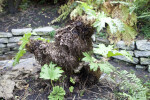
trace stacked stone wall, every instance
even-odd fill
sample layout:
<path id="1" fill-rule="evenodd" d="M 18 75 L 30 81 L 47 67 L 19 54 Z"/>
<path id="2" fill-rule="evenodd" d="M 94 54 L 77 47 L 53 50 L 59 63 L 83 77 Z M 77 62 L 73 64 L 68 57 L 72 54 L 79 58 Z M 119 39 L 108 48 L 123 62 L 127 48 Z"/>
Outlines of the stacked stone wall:
<path id="1" fill-rule="evenodd" d="M 34 29 L 30 28 L 16 29 L 12 29 L 11 32 L 0 32 L 0 56 L 11 54 L 16 53 L 18 50 L 19 46 L 19 42 L 21 38 L 22 38 L 25 33 L 30 32 L 36 32 L 36 34 L 35 34 L 30 38 L 35 39 L 41 37 L 49 38 L 50 35 L 48 34 L 52 31 L 54 31 L 54 28 L 50 27 L 45 27 L 41 28 Z"/>
<path id="2" fill-rule="evenodd" d="M 13 54 L 17 52 L 19 47 L 19 44 L 18 44 L 23 35 L 28 32 L 37 32 L 30 38 L 35 39 L 41 37 L 50 38 L 49 35 L 50 32 L 54 31 L 54 28 L 50 27 L 45 27 L 41 28 L 33 29 L 32 28 L 14 29 L 11 30 L 11 32 L 0 32 L 0 56 L 4 55 Z M 119 41 L 115 46 L 121 50 L 126 50 L 133 56 L 133 60 L 132 62 L 125 58 L 126 57 L 120 56 L 114 56 L 113 58 L 115 59 L 124 61 L 130 63 L 134 64 L 137 69 L 141 69 L 145 70 L 145 69 L 149 71 L 150 73 L 150 41 L 146 40 L 139 40 L 132 42 L 129 46 L 125 45 L 126 44 L 122 41 Z M 99 43 L 103 43 L 108 45 L 109 43 L 110 42 L 106 39 L 102 38 L 96 38 L 96 44 Z"/>
<path id="3" fill-rule="evenodd" d="M 112 57 L 116 60 L 116 59 L 119 60 L 127 62 L 136 65 L 134 66 L 138 69 L 148 70 L 149 73 L 150 71 L 150 41 L 146 40 L 137 40 L 133 42 L 128 46 L 126 45 L 125 44 L 123 41 L 119 41 L 116 45 L 116 47 L 120 49 L 121 50 L 125 50 L 129 52 L 133 57 L 133 61 L 132 62 L 130 61 L 126 58 L 122 56 L 116 56 Z M 110 42 L 106 39 L 102 38 L 97 38 L 96 41 L 96 43 L 103 43 L 108 45 L 109 43 Z"/>

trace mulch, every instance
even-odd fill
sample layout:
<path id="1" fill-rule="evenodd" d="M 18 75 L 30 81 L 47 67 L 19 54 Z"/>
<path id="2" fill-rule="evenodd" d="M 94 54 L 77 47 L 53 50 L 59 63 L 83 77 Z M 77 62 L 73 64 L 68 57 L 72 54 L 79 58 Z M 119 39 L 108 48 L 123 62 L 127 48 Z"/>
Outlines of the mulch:
<path id="1" fill-rule="evenodd" d="M 22 28 L 27 28 L 31 27 L 34 28 L 46 26 L 49 26 L 51 21 L 59 16 L 58 11 L 60 5 L 50 5 L 46 4 L 48 5 L 37 5 L 39 6 L 31 5 L 28 9 L 24 10 L 21 10 L 18 12 L 14 14 L 10 14 L 3 12 L 5 13 L 0 13 L 0 32 L 10 32 L 12 28 L 13 29 Z M 60 25 L 60 23 L 56 23 L 53 25 Z"/>

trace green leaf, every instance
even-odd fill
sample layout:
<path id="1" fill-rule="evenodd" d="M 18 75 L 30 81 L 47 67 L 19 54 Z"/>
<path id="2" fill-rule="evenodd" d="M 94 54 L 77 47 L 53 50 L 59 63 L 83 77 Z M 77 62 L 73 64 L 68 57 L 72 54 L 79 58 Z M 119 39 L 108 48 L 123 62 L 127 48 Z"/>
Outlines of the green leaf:
<path id="1" fill-rule="evenodd" d="M 108 52 L 113 50 L 113 45 L 109 45 L 107 48 L 104 44 L 99 44 L 97 47 L 99 48 L 95 48 L 93 49 L 94 53 L 102 55 L 103 57 L 107 57 Z"/>
<path id="2" fill-rule="evenodd" d="M 93 61 L 92 57 L 89 53 L 85 52 L 82 54 L 85 56 L 82 60 L 82 61 L 89 62 Z"/>
<path id="3" fill-rule="evenodd" d="M 90 69 L 94 71 L 98 71 L 97 70 L 99 66 L 97 63 L 93 62 L 92 62 L 88 65 L 90 65 Z"/>
<path id="4" fill-rule="evenodd" d="M 75 84 L 75 82 L 73 78 L 71 76 L 70 78 L 70 82 L 74 84 Z"/>
<path id="5" fill-rule="evenodd" d="M 58 80 L 60 76 L 63 76 L 61 75 L 64 71 L 63 70 L 62 71 L 60 67 L 54 67 L 57 65 L 52 63 L 52 62 L 48 65 L 46 64 L 41 68 L 40 77 L 41 78 L 45 79 Z"/>
<path id="6" fill-rule="evenodd" d="M 49 99 L 50 100 L 64 100 L 64 95 L 66 94 L 64 89 L 62 87 L 56 86 L 52 88 L 54 89 L 53 90 L 48 97 Z"/>
<path id="7" fill-rule="evenodd" d="M 125 50 L 121 50 L 120 53 L 121 54 L 127 58 L 128 60 L 133 61 L 133 57 L 126 51 Z"/>
<path id="8" fill-rule="evenodd" d="M 70 92 L 73 92 L 74 88 L 75 87 L 71 86 L 69 88 Z"/>
<path id="9" fill-rule="evenodd" d="M 115 68 L 108 62 L 102 62 L 104 63 L 100 63 L 98 64 L 101 71 L 108 74 L 111 72 L 113 72 Z"/>
<path id="10" fill-rule="evenodd" d="M 29 42 L 29 38 L 31 37 L 32 33 L 28 33 L 24 34 L 24 36 L 20 39 L 22 42 L 22 43 L 19 48 L 19 51 L 16 55 L 14 60 L 13 65 L 14 66 L 19 63 L 19 59 L 26 53 L 25 47 L 28 42 Z"/>
<path id="11" fill-rule="evenodd" d="M 122 55 L 124 54 L 122 54 L 115 50 L 116 51 L 108 51 L 107 57 L 117 56 Z"/>
<path id="12" fill-rule="evenodd" d="M 103 57 L 107 57 L 118 56 L 125 56 L 128 60 L 133 61 L 133 58 L 132 57 L 127 51 L 123 50 L 120 51 L 114 50 L 113 46 L 114 47 L 113 45 L 109 45 L 107 48 L 104 44 L 99 44 L 97 47 L 99 48 L 95 48 L 93 49 L 94 53 L 102 55 Z"/>

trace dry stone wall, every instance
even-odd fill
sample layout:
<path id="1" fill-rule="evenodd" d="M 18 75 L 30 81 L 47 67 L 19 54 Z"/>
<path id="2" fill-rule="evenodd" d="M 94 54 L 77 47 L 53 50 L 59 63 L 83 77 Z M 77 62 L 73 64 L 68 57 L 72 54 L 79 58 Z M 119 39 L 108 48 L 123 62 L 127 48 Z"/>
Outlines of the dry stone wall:
<path id="1" fill-rule="evenodd" d="M 41 37 L 49 38 L 50 35 L 48 34 L 53 31 L 54 31 L 54 28 L 50 27 L 42 27 L 44 28 L 40 28 L 34 29 L 30 28 L 16 29 L 12 29 L 11 32 L 0 32 L 0 56 L 7 54 L 10 54 L 16 52 L 14 51 L 18 51 L 19 45 L 20 44 L 18 44 L 20 40 L 23 36 L 25 33 L 30 32 L 36 32 L 36 34 L 35 34 L 30 38 L 35 39 Z"/>
<path id="2" fill-rule="evenodd" d="M 150 72 L 150 41 L 146 40 L 138 40 L 133 42 L 128 46 L 126 45 L 125 44 L 123 41 L 119 41 L 116 45 L 116 47 L 120 49 L 121 50 L 126 50 L 133 56 L 133 60 L 132 62 L 125 58 L 126 57 L 120 56 L 116 56 L 112 57 L 115 58 L 115 59 L 123 61 L 134 64 L 137 69 L 149 70 L 147 71 Z M 109 43 L 110 42 L 106 39 L 102 38 L 97 38 L 96 41 L 96 43 L 103 43 L 108 45 Z"/>
<path id="3" fill-rule="evenodd" d="M 14 29 L 11 30 L 11 32 L 0 32 L 0 56 L 14 53 L 14 52 L 18 51 L 19 46 L 18 43 L 24 34 L 28 32 L 35 32 L 37 33 L 30 38 L 35 39 L 41 37 L 49 38 L 49 33 L 55 30 L 51 27 L 44 27 L 42 28 L 32 29 L 32 28 Z M 118 60 L 121 60 L 130 63 L 135 64 L 136 68 L 141 69 L 148 70 L 150 73 L 150 41 L 146 40 L 138 40 L 134 42 L 133 42 L 128 46 L 122 41 L 118 42 L 115 46 L 121 50 L 126 50 L 133 56 L 133 60 L 132 62 L 125 58 L 126 57 L 120 56 L 116 56 L 112 57 Z M 108 45 L 109 43 L 110 42 L 106 39 L 102 38 L 96 38 L 96 43 L 103 43 Z"/>

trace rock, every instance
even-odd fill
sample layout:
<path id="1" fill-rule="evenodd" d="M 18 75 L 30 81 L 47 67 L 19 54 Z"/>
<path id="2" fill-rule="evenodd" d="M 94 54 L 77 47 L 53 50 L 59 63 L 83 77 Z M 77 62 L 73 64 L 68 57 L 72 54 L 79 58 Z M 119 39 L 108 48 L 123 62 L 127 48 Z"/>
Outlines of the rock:
<path id="1" fill-rule="evenodd" d="M 145 65 L 149 65 L 150 63 L 150 58 L 140 58 L 140 64 Z"/>
<path id="2" fill-rule="evenodd" d="M 40 38 L 40 36 L 31 36 L 30 39 L 35 39 Z"/>
<path id="3" fill-rule="evenodd" d="M 12 66 L 13 60 L 8 60 L 0 61 L 0 99 L 1 97 L 7 100 L 9 99 L 10 100 L 13 96 L 14 98 L 13 94 L 14 86 L 18 88 L 19 89 L 23 89 L 26 85 L 25 77 L 26 78 L 30 76 L 28 75 L 37 75 L 37 72 L 39 72 L 41 67 L 36 63 L 34 58 L 30 58 L 26 59 L 21 59 L 19 64 L 13 67 Z"/>
<path id="4" fill-rule="evenodd" d="M 134 56 L 134 52 L 132 51 L 126 51 L 132 56 Z"/>
<path id="5" fill-rule="evenodd" d="M 12 37 L 12 34 L 7 32 L 0 32 L 0 37 Z"/>
<path id="6" fill-rule="evenodd" d="M 0 38 L 0 43 L 8 43 L 8 38 Z"/>
<path id="7" fill-rule="evenodd" d="M 2 97 L 6 99 L 7 100 L 12 98 L 13 96 L 13 92 L 15 84 L 15 82 L 9 79 L 10 80 L 6 79 L 8 80 L 2 80 L 1 78 L 0 83 L 0 97 Z"/>
<path id="8" fill-rule="evenodd" d="M 22 59 L 18 62 L 20 63 L 18 64 L 12 68 L 15 69 L 21 69 L 19 68 L 23 69 L 28 70 L 33 70 L 34 66 L 36 63 L 35 59 L 33 58 L 28 58 L 26 59 Z M 13 63 L 13 60 L 3 60 L 5 61 L 0 61 L 0 66 L 4 68 L 11 68 Z"/>
<path id="9" fill-rule="evenodd" d="M 5 48 L 6 46 L 6 44 L 0 44 L 0 48 Z"/>
<path id="10" fill-rule="evenodd" d="M 32 28 L 24 28 L 22 29 L 13 29 L 11 30 L 13 35 L 23 35 L 28 32 L 31 32 L 32 30 Z"/>
<path id="11" fill-rule="evenodd" d="M 92 37 L 91 37 L 94 42 L 96 41 L 96 35 L 94 34 L 93 33 Z"/>
<path id="12" fill-rule="evenodd" d="M 127 62 L 135 64 L 138 64 L 139 62 L 138 58 L 133 57 L 133 61 L 128 60 L 126 57 L 122 56 L 113 56 L 113 58 Z"/>
<path id="13" fill-rule="evenodd" d="M 50 35 L 47 33 L 54 31 L 54 28 L 50 27 L 44 27 L 42 28 L 38 28 L 33 30 L 33 32 L 34 32 L 38 35 Z"/>
<path id="14" fill-rule="evenodd" d="M 0 54 L 4 54 L 2 53 L 6 52 L 10 51 L 10 48 L 0 48 Z"/>
<path id="15" fill-rule="evenodd" d="M 6 66 L 11 67 L 12 66 L 12 60 L 4 60 L 4 61 L 0 61 L 0 67 L 3 67 L 3 68 L 6 67 Z M 11 61 L 11 64 L 10 64 L 10 61 Z M 7 64 L 9 64 L 8 66 Z M 6 66 L 5 66 L 6 65 Z"/>
<path id="16" fill-rule="evenodd" d="M 22 37 L 13 37 L 9 39 L 9 42 L 14 43 L 19 42 Z"/>
<path id="17" fill-rule="evenodd" d="M 150 55 L 150 51 L 138 51 L 136 50 L 134 51 L 135 57 L 149 57 Z"/>
<path id="18" fill-rule="evenodd" d="M 11 55 L 11 56 L 17 53 L 16 51 L 9 51 L 4 54 L 7 56 Z"/>
<path id="19" fill-rule="evenodd" d="M 145 70 L 146 68 L 146 66 L 138 65 L 136 65 L 136 69 L 141 69 Z"/>
<path id="20" fill-rule="evenodd" d="M 128 46 L 126 45 L 124 41 L 119 41 L 118 43 L 117 41 L 116 47 L 121 49 L 128 50 L 134 50 L 135 48 L 135 44 L 134 46 L 135 42 L 133 42 Z"/>
<path id="21" fill-rule="evenodd" d="M 100 43 L 109 44 L 109 41 L 107 39 L 99 37 L 100 38 L 96 38 L 96 43 Z"/>
<path id="22" fill-rule="evenodd" d="M 12 51 L 19 51 L 19 46 L 17 47 L 11 48 Z"/>
<path id="23" fill-rule="evenodd" d="M 148 72 L 150 72 L 150 65 L 148 65 Z"/>
<path id="24" fill-rule="evenodd" d="M 52 40 L 54 39 L 49 37 L 51 36 L 43 36 L 41 37 L 47 40 Z"/>
<path id="25" fill-rule="evenodd" d="M 9 48 L 19 47 L 20 46 L 16 43 L 8 43 L 7 46 Z"/>
<path id="26" fill-rule="evenodd" d="M 137 40 L 136 43 L 137 49 L 140 50 L 146 50 L 144 51 L 149 50 L 150 50 L 150 42 L 149 42 L 146 40 Z"/>

